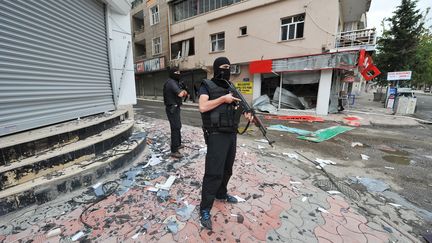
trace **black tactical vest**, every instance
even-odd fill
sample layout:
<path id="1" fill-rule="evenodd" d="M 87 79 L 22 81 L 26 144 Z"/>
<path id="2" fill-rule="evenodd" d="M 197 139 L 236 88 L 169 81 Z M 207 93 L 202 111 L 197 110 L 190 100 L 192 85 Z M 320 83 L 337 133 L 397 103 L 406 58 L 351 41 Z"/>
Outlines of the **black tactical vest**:
<path id="1" fill-rule="evenodd" d="M 241 114 L 242 113 L 239 106 L 236 106 L 234 103 L 229 104 L 225 103 L 220 105 L 214 109 L 207 112 L 201 114 L 204 129 L 211 132 L 237 133 L 238 126 Z M 225 95 L 229 93 L 228 89 L 226 89 L 217 85 L 211 80 L 204 80 L 203 83 L 207 89 L 209 93 L 209 100 L 213 100 Z"/>

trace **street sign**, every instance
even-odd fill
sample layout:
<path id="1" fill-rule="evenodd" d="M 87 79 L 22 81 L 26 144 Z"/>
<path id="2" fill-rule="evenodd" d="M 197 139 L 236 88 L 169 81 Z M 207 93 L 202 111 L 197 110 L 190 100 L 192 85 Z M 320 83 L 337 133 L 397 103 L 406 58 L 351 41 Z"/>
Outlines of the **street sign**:
<path id="1" fill-rule="evenodd" d="M 388 81 L 403 80 L 411 80 L 412 72 L 413 71 L 402 71 L 398 72 L 388 72 L 387 79 Z"/>

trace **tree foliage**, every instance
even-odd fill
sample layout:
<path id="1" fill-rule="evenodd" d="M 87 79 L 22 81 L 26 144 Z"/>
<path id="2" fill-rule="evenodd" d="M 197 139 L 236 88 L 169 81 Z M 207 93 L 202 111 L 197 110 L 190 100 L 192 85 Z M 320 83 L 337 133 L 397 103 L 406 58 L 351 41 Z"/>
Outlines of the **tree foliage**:
<path id="1" fill-rule="evenodd" d="M 382 37 L 378 39 L 377 46 L 377 51 L 375 61 L 382 74 L 379 76 L 378 80 L 381 85 L 386 84 L 387 72 L 414 70 L 416 65 L 419 63 L 418 56 L 418 49 L 420 44 L 421 38 L 425 32 L 423 15 L 417 7 L 417 0 L 402 0 L 400 4 L 393 13 L 392 17 L 383 20 L 383 24 L 389 24 L 389 28 L 384 29 Z"/>
<path id="2" fill-rule="evenodd" d="M 418 48 L 417 48 L 415 65 L 413 69 L 414 71 L 413 76 L 413 80 L 415 84 L 421 85 L 423 84 L 432 85 L 432 34 L 426 33 L 421 37 Z"/>

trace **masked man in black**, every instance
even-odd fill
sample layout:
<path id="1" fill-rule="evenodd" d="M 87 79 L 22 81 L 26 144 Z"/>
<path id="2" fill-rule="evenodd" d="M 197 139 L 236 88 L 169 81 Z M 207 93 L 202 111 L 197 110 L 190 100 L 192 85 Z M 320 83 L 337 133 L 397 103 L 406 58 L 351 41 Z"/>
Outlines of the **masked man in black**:
<path id="1" fill-rule="evenodd" d="M 181 158 L 182 156 L 179 151 L 180 148 L 182 148 L 181 141 L 181 128 L 182 126 L 180 116 L 180 107 L 182 104 L 182 97 L 187 97 L 187 92 L 181 88 L 179 81 L 180 81 L 180 72 L 176 67 L 169 69 L 169 79 L 165 83 L 163 89 L 164 103 L 166 107 L 166 113 L 170 124 L 171 134 L 171 156 L 177 158 Z"/>
<path id="2" fill-rule="evenodd" d="M 202 196 L 200 206 L 200 222 L 202 227 L 212 230 L 212 225 L 210 211 L 213 205 L 215 199 L 222 200 L 231 203 L 237 203 L 237 199 L 227 193 L 227 185 L 232 174 L 232 169 L 236 154 L 237 132 L 239 122 L 242 112 L 235 102 L 241 100 L 236 98 L 228 91 L 230 75 L 230 61 L 225 57 L 220 57 L 215 60 L 213 65 L 214 77 L 210 80 L 204 80 L 198 92 L 199 98 L 199 108 L 202 117 L 204 134 L 207 145 L 207 151 L 205 165 L 205 171 L 202 188 Z M 253 116 L 249 113 L 245 113 L 246 119 L 253 120 Z"/>

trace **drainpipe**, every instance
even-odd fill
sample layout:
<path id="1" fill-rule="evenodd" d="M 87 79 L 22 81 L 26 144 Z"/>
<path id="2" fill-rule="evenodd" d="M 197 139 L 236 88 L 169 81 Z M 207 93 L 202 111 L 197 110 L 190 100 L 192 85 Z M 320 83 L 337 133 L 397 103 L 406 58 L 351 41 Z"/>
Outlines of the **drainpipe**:
<path id="1" fill-rule="evenodd" d="M 167 15 L 168 19 L 168 42 L 169 56 L 168 61 L 169 59 L 169 65 L 171 65 L 172 52 L 171 47 L 171 21 L 170 8 L 170 4 L 168 3 L 167 2 L 168 6 L 168 17 Z"/>

